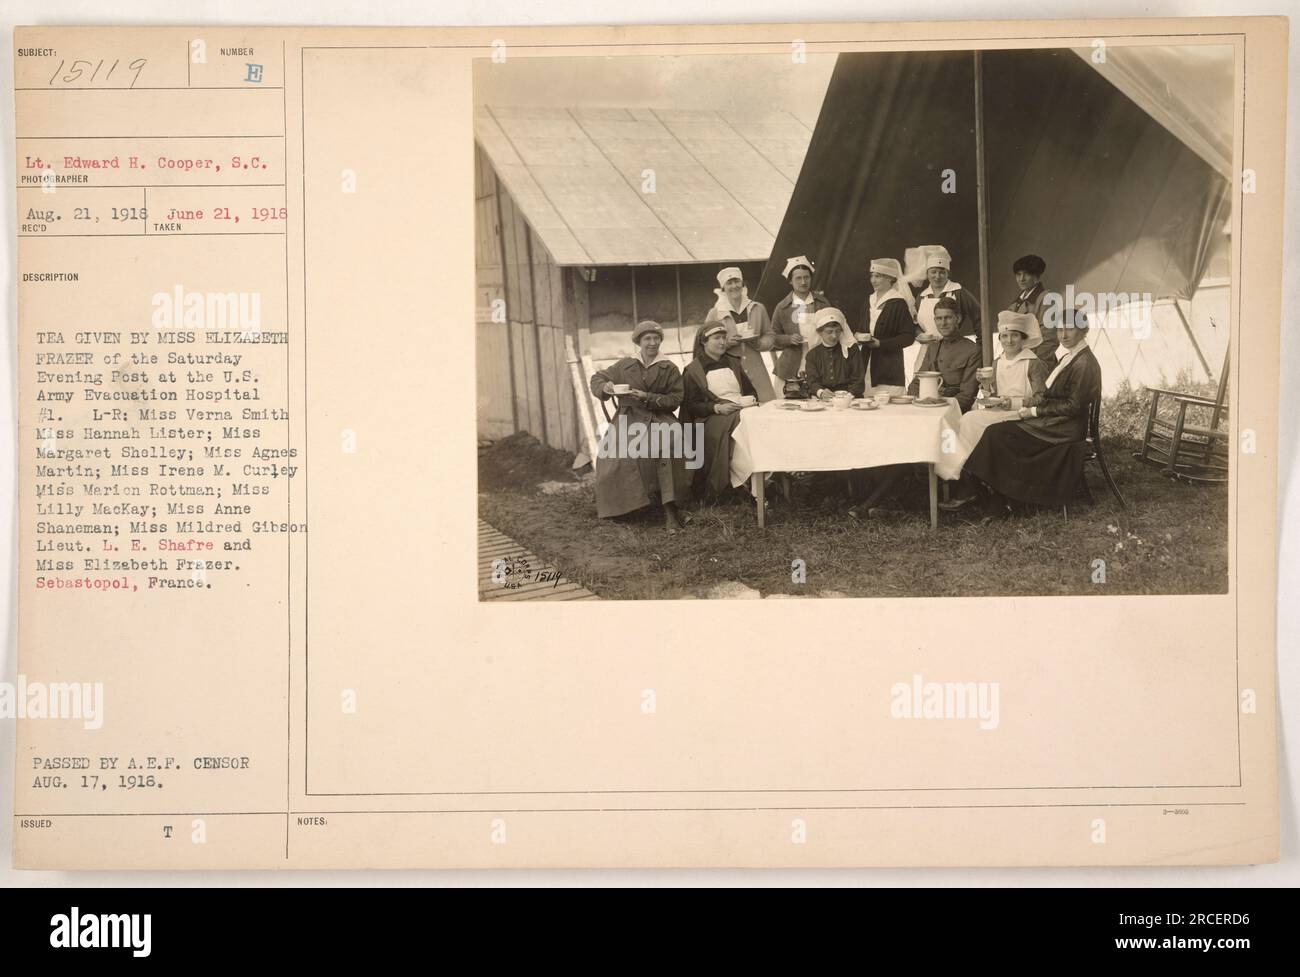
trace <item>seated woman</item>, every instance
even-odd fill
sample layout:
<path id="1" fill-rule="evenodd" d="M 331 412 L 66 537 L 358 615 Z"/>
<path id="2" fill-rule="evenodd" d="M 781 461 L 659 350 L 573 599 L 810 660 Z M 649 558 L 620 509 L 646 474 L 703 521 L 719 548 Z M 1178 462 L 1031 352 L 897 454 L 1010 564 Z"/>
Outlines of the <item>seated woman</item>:
<path id="1" fill-rule="evenodd" d="M 683 376 L 684 392 L 681 414 L 682 423 L 702 423 L 704 427 L 703 466 L 695 473 L 696 493 L 706 499 L 724 495 L 730 490 L 731 432 L 739 421 L 743 398 L 756 396 L 754 387 L 744 370 L 739 356 L 727 352 L 728 331 L 723 324 L 715 322 L 702 327 L 696 337 L 693 360 L 686 368 Z"/>
<path id="2" fill-rule="evenodd" d="M 849 338 L 847 323 L 840 309 L 829 307 L 816 312 L 814 322 L 820 344 L 808 350 L 804 365 L 811 395 L 823 399 L 831 399 L 836 391 L 845 391 L 860 399 L 865 393 L 865 365 L 860 347 Z"/>
<path id="3" fill-rule="evenodd" d="M 998 338 L 1003 351 L 992 367 L 985 369 L 986 385 L 997 397 L 1006 399 L 1006 409 L 971 411 L 963 415 L 954 451 L 956 464 L 963 466 L 988 428 L 995 424 L 1020 418 L 1017 412 L 1023 407 L 1032 407 L 1042 402 L 1049 373 L 1048 368 L 1032 350 L 1041 341 L 1041 331 L 1033 314 L 1001 311 L 998 318 Z M 947 501 L 940 503 L 940 507 L 952 511 L 975 500 L 975 487 L 972 477 L 964 470 L 958 484 Z"/>
<path id="4" fill-rule="evenodd" d="M 1018 422 L 996 424 L 987 429 L 964 466 L 989 488 L 987 518 L 1007 515 L 1006 498 L 1037 505 L 1059 507 L 1071 502 L 1083 472 L 1090 404 L 1101 396 L 1101 368 L 1086 341 L 1088 322 L 1082 311 L 1066 310 L 1058 334 L 1061 345 L 1057 365 L 1047 379 L 1045 391 L 1039 404 L 1020 408 Z"/>
<path id="5" fill-rule="evenodd" d="M 637 450 L 635 458 L 618 450 L 631 444 L 681 444 L 681 430 L 674 413 L 682 403 L 684 389 L 682 376 L 676 365 L 659 354 L 664 332 L 658 323 L 646 319 L 636 326 L 631 337 L 640 352 L 592 374 L 591 392 L 603 400 L 617 397 L 617 412 L 599 447 L 599 458 L 595 461 L 597 513 L 600 518 L 619 516 L 658 503 L 663 507 L 666 530 L 672 535 L 686 524 L 676 505 L 686 499 L 690 486 L 683 451 L 652 452 L 660 457 L 645 457 L 649 452 Z M 629 387 L 626 393 L 617 393 L 616 385 Z"/>
<path id="6" fill-rule="evenodd" d="M 996 361 L 993 379 L 993 393 L 1000 398 L 1019 398 L 1020 403 L 1012 402 L 1012 408 L 1031 407 L 1040 403 L 1045 391 L 1049 368 L 1034 351 L 1042 340 L 1041 328 L 1033 314 L 1001 311 L 998 318 L 998 338 L 1003 351 Z"/>

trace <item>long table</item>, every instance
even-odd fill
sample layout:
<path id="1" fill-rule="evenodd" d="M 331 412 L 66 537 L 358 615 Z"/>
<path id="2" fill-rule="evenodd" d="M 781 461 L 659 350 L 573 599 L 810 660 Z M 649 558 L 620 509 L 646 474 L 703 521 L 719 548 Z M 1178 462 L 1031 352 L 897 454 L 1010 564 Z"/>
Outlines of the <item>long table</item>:
<path id="1" fill-rule="evenodd" d="M 823 411 L 798 411 L 781 409 L 779 400 L 744 410 L 732 435 L 731 484 L 737 487 L 749 480 L 757 505 L 759 527 L 765 527 L 765 477 L 772 472 L 852 470 L 898 464 L 924 463 L 929 467 L 930 528 L 937 529 L 938 513 L 937 477 L 957 478 L 962 464 L 954 458 L 962 416 L 956 398 L 948 398 L 948 406 L 887 405 L 871 411 L 827 408 Z"/>

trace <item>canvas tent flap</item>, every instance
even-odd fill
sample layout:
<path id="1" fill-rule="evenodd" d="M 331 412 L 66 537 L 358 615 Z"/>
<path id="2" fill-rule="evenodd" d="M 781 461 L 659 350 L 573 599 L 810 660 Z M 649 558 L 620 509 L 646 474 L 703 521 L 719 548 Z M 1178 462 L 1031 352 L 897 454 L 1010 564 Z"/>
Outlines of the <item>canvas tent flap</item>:
<path id="1" fill-rule="evenodd" d="M 1148 291 L 1154 296 L 1191 296 L 1229 207 L 1227 182 L 1210 165 L 1105 78 L 1068 50 L 1015 50 L 983 53 L 991 292 L 993 309 L 1005 308 L 1016 292 L 1010 266 L 1018 256 L 1032 251 L 1046 258 L 1049 288 L 1111 293 Z M 952 278 L 977 293 L 979 287 L 974 154 L 973 58 L 969 51 L 840 54 L 810 147 L 756 297 L 770 308 L 788 289 L 780 274 L 787 255 L 807 253 L 819 263 L 815 283 L 856 322 L 868 290 L 867 267 L 871 257 L 902 257 L 907 246 L 942 242 L 953 256 Z M 955 177 L 955 188 L 942 185 L 946 174 Z"/>
<path id="2" fill-rule="evenodd" d="M 1231 80 L 1234 65 L 1234 49 L 1227 45 L 1160 47 L 1149 46 L 1127 47 L 1110 45 L 1103 48 L 1073 49 L 1076 54 L 1226 178 L 1231 180 L 1233 116 Z"/>

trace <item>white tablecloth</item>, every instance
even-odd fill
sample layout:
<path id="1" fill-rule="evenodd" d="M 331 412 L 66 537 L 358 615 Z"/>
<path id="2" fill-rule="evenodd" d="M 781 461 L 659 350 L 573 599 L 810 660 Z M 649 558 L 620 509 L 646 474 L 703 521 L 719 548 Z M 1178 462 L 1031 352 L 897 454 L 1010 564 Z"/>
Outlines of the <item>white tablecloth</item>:
<path id="1" fill-rule="evenodd" d="M 731 485 L 743 485 L 755 471 L 835 471 L 910 463 L 933 463 L 940 477 L 957 478 L 961 465 L 952 461 L 962 416 L 956 400 L 949 398 L 947 407 L 919 407 L 912 405 L 888 405 L 873 411 L 827 409 L 819 412 L 786 411 L 777 406 L 781 401 L 743 410 L 732 438 Z"/>

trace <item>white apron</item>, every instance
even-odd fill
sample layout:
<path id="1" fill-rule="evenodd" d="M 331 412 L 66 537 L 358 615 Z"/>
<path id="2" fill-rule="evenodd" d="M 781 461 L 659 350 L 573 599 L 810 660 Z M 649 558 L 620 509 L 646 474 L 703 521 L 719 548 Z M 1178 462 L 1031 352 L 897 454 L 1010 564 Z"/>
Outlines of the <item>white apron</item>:
<path id="1" fill-rule="evenodd" d="M 742 393 L 740 385 L 733 371 L 729 369 L 717 369 L 706 372 L 706 381 L 710 392 L 720 399 L 736 402 L 740 400 Z"/>

